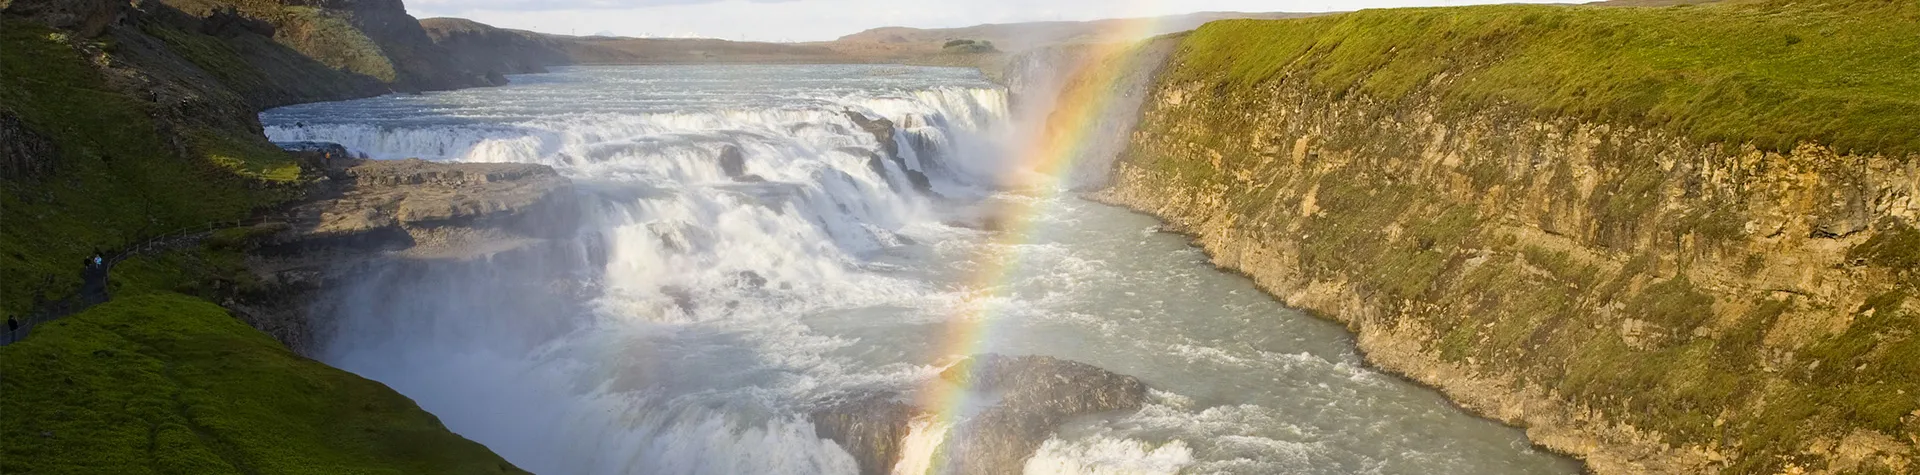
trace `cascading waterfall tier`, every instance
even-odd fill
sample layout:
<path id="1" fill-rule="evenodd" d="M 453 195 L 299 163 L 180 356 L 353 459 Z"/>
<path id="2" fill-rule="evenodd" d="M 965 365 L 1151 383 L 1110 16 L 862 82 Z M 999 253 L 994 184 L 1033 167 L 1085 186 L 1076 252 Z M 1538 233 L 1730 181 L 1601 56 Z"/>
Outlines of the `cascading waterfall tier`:
<path id="1" fill-rule="evenodd" d="M 1004 91 L 961 70 L 860 67 L 808 67 L 806 80 L 789 80 L 752 67 L 583 69 L 518 79 L 516 87 L 290 107 L 264 114 L 270 140 L 334 142 L 372 158 L 545 164 L 573 180 L 586 198 L 579 244 L 538 248 L 536 256 L 514 255 L 515 269 L 499 269 L 484 263 L 423 263 L 378 270 L 334 297 L 345 302 L 328 323 L 336 330 L 322 358 L 397 387 L 446 419 L 452 428 L 495 448 L 514 462 L 541 473 L 848 473 L 852 458 L 814 435 L 802 405 L 838 386 L 906 385 L 931 369 L 907 364 L 852 371 L 822 354 L 848 341 L 812 334 L 790 317 L 824 309 L 898 304 L 929 292 L 923 283 L 889 274 L 880 255 L 911 241 L 901 233 L 947 221 L 932 202 L 985 195 L 1002 156 L 993 145 L 1007 115 Z M 896 124 L 891 135 L 861 130 L 848 113 Z M 908 169 L 928 176 L 937 194 L 924 194 L 906 185 Z"/>

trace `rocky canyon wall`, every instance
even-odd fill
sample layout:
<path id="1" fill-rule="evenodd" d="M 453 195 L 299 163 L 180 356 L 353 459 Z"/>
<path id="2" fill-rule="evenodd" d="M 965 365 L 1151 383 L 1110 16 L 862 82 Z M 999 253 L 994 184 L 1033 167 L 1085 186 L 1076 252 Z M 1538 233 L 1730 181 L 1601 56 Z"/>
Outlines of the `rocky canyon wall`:
<path id="1" fill-rule="evenodd" d="M 1277 56 L 1209 48 L 1235 29 L 1214 24 L 1183 40 L 1152 89 L 1110 186 L 1094 197 L 1157 215 L 1204 247 L 1219 266 L 1245 273 L 1278 299 L 1348 325 L 1373 364 L 1435 387 L 1475 412 L 1526 428 L 1534 442 L 1584 459 L 1598 473 L 1909 473 L 1920 468 L 1920 337 L 1920 155 L 1895 147 L 1838 149 L 1812 131 L 1785 147 L 1756 147 L 1752 141 L 1715 140 L 1647 121 L 1541 111 L 1520 100 L 1461 101 L 1457 93 L 1478 71 L 1501 73 L 1498 55 L 1450 64 L 1394 95 L 1368 86 L 1328 87 L 1329 57 L 1363 40 L 1331 27 L 1258 82 L 1239 74 Z M 1480 12 L 1518 15 L 1558 10 L 1498 7 Z M 1390 59 L 1377 63 L 1373 78 L 1405 65 Z M 1413 46 L 1385 45 L 1382 55 Z"/>

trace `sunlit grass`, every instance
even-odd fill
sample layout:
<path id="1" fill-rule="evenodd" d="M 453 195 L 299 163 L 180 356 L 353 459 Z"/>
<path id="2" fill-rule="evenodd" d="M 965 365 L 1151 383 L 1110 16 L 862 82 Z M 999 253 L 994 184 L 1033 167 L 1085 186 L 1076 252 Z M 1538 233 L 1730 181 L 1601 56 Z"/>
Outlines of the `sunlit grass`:
<path id="1" fill-rule="evenodd" d="M 1901 0 L 1736 1 L 1671 9 L 1502 5 L 1458 8 L 1373 10 L 1333 16 L 1281 21 L 1230 20 L 1211 23 L 1197 30 L 1187 42 L 1177 80 L 1218 81 L 1230 87 L 1253 88 L 1282 77 L 1303 78 L 1333 94 L 1356 93 L 1390 101 L 1432 96 L 1456 111 L 1502 103 L 1541 114 L 1666 129 L 1702 140 L 1784 149 L 1806 140 L 1845 150 L 1899 152 L 1920 151 L 1920 36 L 1920 3 Z"/>

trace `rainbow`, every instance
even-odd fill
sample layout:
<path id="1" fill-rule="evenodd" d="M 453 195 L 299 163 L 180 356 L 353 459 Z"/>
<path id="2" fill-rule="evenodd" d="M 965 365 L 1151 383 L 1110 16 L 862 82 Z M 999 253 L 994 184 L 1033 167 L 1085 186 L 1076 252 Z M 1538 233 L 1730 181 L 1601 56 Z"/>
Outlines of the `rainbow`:
<path id="1" fill-rule="evenodd" d="M 1004 200 L 996 213 L 1004 227 L 978 261 L 984 263 L 968 282 L 971 293 L 948 322 L 942 339 L 931 360 L 953 362 L 980 352 L 986 343 L 992 341 L 999 314 L 995 303 L 1024 257 L 1016 250 L 1034 235 L 1039 207 L 1066 190 L 1061 181 L 1082 153 L 1098 123 L 1114 105 L 1114 82 L 1122 76 L 1116 72 L 1132 70 L 1125 62 L 1134 60 L 1137 39 L 1149 36 L 1158 26 L 1159 18 L 1113 20 L 1099 37 L 1114 40 L 1086 46 L 1092 49 L 1075 63 L 1043 131 L 1017 153 L 1017 166 L 1009 167 L 1000 181 L 1035 198 Z M 933 377 L 916 394 L 918 406 L 931 412 L 930 418 L 916 422 L 918 427 L 944 432 L 958 426 L 970 405 L 971 388 Z M 928 467 L 937 473 L 942 471 L 936 459 Z M 933 443 L 946 439 L 945 434 L 935 434 Z"/>

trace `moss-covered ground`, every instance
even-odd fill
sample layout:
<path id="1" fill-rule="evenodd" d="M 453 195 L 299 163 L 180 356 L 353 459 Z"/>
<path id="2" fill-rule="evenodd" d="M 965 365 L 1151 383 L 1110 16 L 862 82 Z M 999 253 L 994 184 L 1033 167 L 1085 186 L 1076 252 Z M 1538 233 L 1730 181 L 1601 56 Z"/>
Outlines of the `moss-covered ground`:
<path id="1" fill-rule="evenodd" d="M 63 33 L 7 18 L 0 36 L 0 108 L 18 116 L 30 130 L 49 137 L 59 148 L 52 174 L 38 180 L 10 179 L 0 182 L 0 214 L 6 225 L 0 227 L 0 272 L 8 276 L 0 285 L 0 308 L 17 316 L 30 310 L 38 293 L 49 299 L 61 298 L 79 286 L 79 261 L 97 250 L 113 250 L 151 236 L 211 222 L 244 219 L 255 208 L 283 200 L 289 192 L 282 186 L 299 175 L 291 159 L 261 138 L 240 132 L 209 130 L 192 133 L 187 141 L 165 134 L 142 102 L 109 87 L 99 73 Z M 179 156 L 178 142 L 187 142 L 187 156 Z"/>
<path id="2" fill-rule="evenodd" d="M 209 301 L 254 287 L 238 250 L 250 231 L 232 228 L 214 234 L 204 245 L 125 261 L 113 270 L 111 302 L 36 327 L 26 339 L 0 348 L 0 473 L 71 474 L 207 474 L 312 473 L 317 474 L 522 473 L 482 446 L 450 432 L 410 400 L 380 384 L 302 357 Z M 55 145 L 50 170 L 43 176 L 9 176 L 0 181 L 0 309 L 21 316 L 35 306 L 34 295 L 58 299 L 78 288 L 82 258 L 98 250 L 109 251 L 174 230 L 239 219 L 293 197 L 301 175 L 295 161 L 249 128 L 246 106 L 223 103 L 202 110 L 232 111 L 236 117 L 181 117 L 140 95 L 157 91 L 118 89 L 97 66 L 123 61 L 113 34 L 86 40 L 7 16 L 0 25 L 0 109 Z M 185 62 L 165 66 L 198 69 L 227 84 L 196 85 L 214 92 L 233 87 L 272 88 L 270 75 L 255 73 L 230 44 L 169 25 L 142 21 L 138 31 L 153 35 L 172 52 L 134 48 L 128 55 L 178 54 Z"/>
<path id="3" fill-rule="evenodd" d="M 0 349 L 1 441 L 0 471 L 11 473 L 171 473 L 456 474 L 521 473 L 481 446 L 449 432 L 435 418 L 385 386 L 295 355 L 267 336 L 234 319 L 217 305 L 179 294 L 158 292 L 124 297 L 37 329 L 30 339 Z"/>
<path id="4" fill-rule="evenodd" d="M 1497 101 L 1548 115 L 1663 128 L 1708 141 L 1747 143 L 1782 151 L 1807 140 L 1846 150 L 1920 151 L 1920 135 L 1912 132 L 1920 120 L 1920 33 L 1920 3 L 1904 0 L 1730 0 L 1722 3 L 1668 8 L 1563 7 L 1510 5 L 1455 8 L 1371 10 L 1341 15 L 1285 21 L 1229 20 L 1207 24 L 1192 34 L 1178 79 L 1221 80 L 1230 87 L 1249 87 L 1296 74 L 1324 89 L 1392 100 L 1418 94 L 1435 94 L 1459 110 L 1471 110 Z"/>

